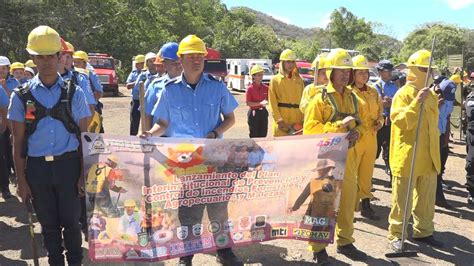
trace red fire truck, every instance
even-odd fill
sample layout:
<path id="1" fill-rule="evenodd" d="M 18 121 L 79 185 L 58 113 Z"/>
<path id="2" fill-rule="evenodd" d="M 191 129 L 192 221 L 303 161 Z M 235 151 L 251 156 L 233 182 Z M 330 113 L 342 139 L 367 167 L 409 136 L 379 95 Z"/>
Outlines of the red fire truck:
<path id="1" fill-rule="evenodd" d="M 119 86 L 118 77 L 116 71 L 116 67 L 120 67 L 120 61 L 107 54 L 103 53 L 89 53 L 89 63 L 94 67 L 96 75 L 97 75 L 102 85 L 105 92 L 112 92 L 114 96 L 118 96 L 119 90 Z"/>
<path id="2" fill-rule="evenodd" d="M 216 50 L 211 48 L 207 48 L 208 53 L 205 59 L 204 73 L 205 72 L 211 74 L 218 79 L 219 79 L 223 81 L 227 75 L 227 71 L 226 60 L 221 58 L 221 56 L 220 52 Z"/>

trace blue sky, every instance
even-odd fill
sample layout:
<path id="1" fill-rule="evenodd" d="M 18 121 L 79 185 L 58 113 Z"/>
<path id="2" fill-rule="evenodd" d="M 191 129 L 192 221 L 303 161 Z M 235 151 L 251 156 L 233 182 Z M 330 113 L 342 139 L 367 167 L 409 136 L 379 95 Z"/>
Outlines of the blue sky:
<path id="1" fill-rule="evenodd" d="M 329 21 L 329 16 L 333 10 L 343 6 L 360 18 L 364 18 L 367 21 L 381 23 L 385 26 L 374 29 L 376 32 L 386 34 L 396 38 L 402 40 L 413 30 L 418 26 L 428 22 L 444 22 L 467 28 L 474 29 L 474 0 L 389 0 L 385 1 L 377 0 L 328 0 L 326 1 L 316 0 L 224 0 L 222 1 L 229 8 L 237 6 L 245 6 L 267 14 L 287 23 L 299 26 L 305 28 L 316 27 L 325 27 Z"/>

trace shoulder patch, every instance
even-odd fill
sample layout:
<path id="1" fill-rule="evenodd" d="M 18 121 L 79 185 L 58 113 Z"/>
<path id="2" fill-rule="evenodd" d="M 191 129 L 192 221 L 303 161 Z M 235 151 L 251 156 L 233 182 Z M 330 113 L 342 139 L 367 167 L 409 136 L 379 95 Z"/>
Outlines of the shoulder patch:
<path id="1" fill-rule="evenodd" d="M 166 83 L 165 81 L 165 87 L 166 87 L 171 84 L 177 84 L 181 82 L 181 76 L 177 76 L 179 77 L 176 77 L 167 81 Z"/>

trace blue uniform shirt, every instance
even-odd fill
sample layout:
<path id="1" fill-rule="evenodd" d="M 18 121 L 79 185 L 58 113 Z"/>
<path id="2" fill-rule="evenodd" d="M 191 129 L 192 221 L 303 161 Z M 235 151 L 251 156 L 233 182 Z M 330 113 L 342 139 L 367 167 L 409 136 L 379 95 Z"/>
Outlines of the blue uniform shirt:
<path id="1" fill-rule="evenodd" d="M 136 83 L 133 89 L 132 90 L 132 96 L 133 100 L 139 100 L 139 86 L 140 82 L 144 82 L 144 87 L 145 93 L 149 85 L 155 78 L 160 77 L 155 74 L 151 74 L 148 70 L 139 74 L 136 80 Z"/>
<path id="2" fill-rule="evenodd" d="M 89 82 L 86 74 L 80 72 L 76 72 L 76 77 L 78 89 L 82 91 L 85 97 L 85 103 L 89 105 L 93 105 L 97 104 L 97 102 L 94 96 L 90 87 L 90 83 Z M 60 76 L 65 80 L 70 80 L 72 77 L 73 71 L 69 70 Z"/>
<path id="3" fill-rule="evenodd" d="M 9 90 L 10 94 L 13 90 L 21 85 L 20 82 L 13 77 L 11 76 L 7 76 L 6 81 L 6 88 Z M 0 87 L 2 87 L 1 84 Z"/>
<path id="4" fill-rule="evenodd" d="M 375 87 L 377 91 L 381 97 L 382 98 L 385 96 L 393 98 L 398 89 L 398 88 L 394 82 L 390 81 L 385 82 L 381 79 L 375 83 Z M 390 108 L 384 108 L 383 114 L 386 118 L 390 116 Z"/>
<path id="5" fill-rule="evenodd" d="M 449 124 L 448 118 L 449 116 L 452 112 L 454 108 L 455 94 L 457 88 L 456 84 L 452 81 L 448 79 L 444 79 L 440 84 L 440 87 L 443 92 L 443 95 L 445 100 L 443 104 L 439 109 L 439 129 L 441 134 L 445 134 L 446 133 L 448 122 Z"/>
<path id="6" fill-rule="evenodd" d="M 142 72 L 140 69 L 140 71 L 135 69 L 131 71 L 126 81 L 126 83 L 136 82 L 138 77 Z M 133 94 L 134 94 L 135 87 L 135 85 L 133 89 L 132 88 L 132 93 L 131 95 L 134 100 L 138 100 L 138 92 L 136 92 L 137 96 L 135 98 Z"/>
<path id="7" fill-rule="evenodd" d="M 92 92 L 99 91 L 97 92 L 103 93 L 103 88 L 102 84 L 101 84 L 99 79 L 94 70 L 88 69 L 89 71 L 89 79 L 90 83 Z"/>
<path id="8" fill-rule="evenodd" d="M 38 122 L 36 130 L 28 139 L 28 156 L 34 157 L 51 155 L 56 156 L 60 155 L 66 152 L 73 151 L 78 149 L 79 143 L 75 135 L 68 132 L 61 121 L 48 117 L 46 117 Z M 62 78 L 58 74 L 58 81 L 49 89 L 43 85 L 40 79 L 36 75 L 29 83 L 29 87 L 34 97 L 43 105 L 47 108 L 52 108 L 59 100 L 61 92 L 61 87 L 64 83 Z M 85 118 L 91 115 L 88 107 L 85 103 L 84 95 L 81 90 L 76 90 L 72 102 L 72 110 L 74 122 L 79 123 L 80 119 Z M 10 99 L 10 104 L 8 114 L 8 119 L 19 122 L 25 122 L 25 113 L 24 104 L 17 94 L 13 93 Z"/>
<path id="9" fill-rule="evenodd" d="M 204 72 L 194 90 L 186 82 L 183 75 L 167 83 L 162 93 L 156 109 L 156 116 L 160 119 L 168 123 L 168 127 L 165 133 L 166 136 L 184 138 L 188 137 L 200 138 L 204 138 L 213 130 L 219 126 L 222 122 L 221 114 L 227 115 L 233 112 L 237 108 L 238 103 L 223 83 L 216 80 L 208 74 Z"/>
<path id="10" fill-rule="evenodd" d="M 162 90 L 164 86 L 170 79 L 167 73 L 166 75 L 160 78 L 153 80 L 150 84 L 148 89 L 146 90 L 145 95 L 145 113 L 148 115 L 153 115 L 152 111 L 154 110 L 154 107 L 158 100 Z"/>
<path id="11" fill-rule="evenodd" d="M 7 108 L 9 103 L 9 100 L 8 96 L 3 88 L 0 85 L 0 108 Z"/>

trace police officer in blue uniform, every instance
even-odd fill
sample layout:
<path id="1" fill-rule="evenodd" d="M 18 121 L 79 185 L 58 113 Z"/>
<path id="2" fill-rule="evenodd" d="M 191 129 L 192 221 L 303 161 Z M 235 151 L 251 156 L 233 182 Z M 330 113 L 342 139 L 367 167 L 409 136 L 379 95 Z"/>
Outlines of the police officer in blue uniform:
<path id="1" fill-rule="evenodd" d="M 0 90 L 3 90 L 9 98 L 14 88 L 20 86 L 19 81 L 14 78 L 10 73 L 10 66 L 11 64 L 9 59 L 4 56 L 0 56 Z M 10 138 L 11 133 L 8 127 L 3 134 L 0 141 L 4 141 L 3 145 L 5 150 L 5 161 L 6 159 L 5 165 L 7 173 L 7 177 L 15 173 L 14 168 L 12 152 L 12 148 Z M 5 191 L 5 195 L 9 198 L 8 195 L 10 194 L 9 191 Z"/>
<path id="2" fill-rule="evenodd" d="M 7 159 L 6 155 L 7 151 L 6 146 L 6 142 L 5 137 L 6 139 L 7 122 L 6 115 L 8 107 L 9 99 L 5 91 L 0 88 L 0 187 L 2 196 L 5 200 L 12 197 L 9 188 L 9 173 L 7 169 Z"/>
<path id="3" fill-rule="evenodd" d="M 150 52 L 145 55 L 145 63 L 147 67 L 146 71 L 142 72 L 138 75 L 134 86 L 132 90 L 132 98 L 130 116 L 130 135 L 135 136 L 139 133 L 138 132 L 140 121 L 140 116 L 139 87 L 141 82 L 143 82 L 145 91 L 147 90 L 148 86 L 156 77 L 157 71 L 154 62 L 156 58 L 156 54 L 151 52 Z"/>
<path id="4" fill-rule="evenodd" d="M 189 35 L 180 42 L 177 54 L 181 59 L 184 72 L 181 76 L 166 83 L 157 105 L 155 115 L 159 119 L 152 129 L 144 133 L 140 137 L 160 136 L 164 135 L 177 138 L 221 138 L 224 133 L 235 124 L 234 110 L 239 106 L 237 102 L 222 82 L 218 81 L 209 74 L 203 73 L 205 56 L 207 52 L 204 42 L 195 35 Z M 227 201 L 205 205 L 201 205 L 190 207 L 180 207 L 178 214 L 181 224 L 188 227 L 201 222 L 205 208 L 210 220 L 223 221 L 228 218 Z M 234 254 L 231 248 L 217 249 L 217 260 L 225 265 L 244 265 Z M 183 266 L 192 265 L 193 255 L 181 257 L 178 264 Z"/>
<path id="5" fill-rule="evenodd" d="M 42 229 L 43 241 L 48 254 L 48 262 L 52 265 L 65 265 L 64 258 L 64 250 L 69 265 L 80 265 L 82 260 L 82 243 L 81 228 L 79 223 L 80 209 L 80 201 L 79 196 L 84 194 L 83 181 L 81 175 L 80 132 L 85 132 L 87 128 L 87 119 L 91 114 L 85 102 L 84 94 L 71 83 L 63 80 L 57 72 L 57 68 L 61 46 L 59 34 L 53 29 L 47 26 L 39 26 L 31 31 L 28 38 L 27 50 L 38 68 L 38 74 L 24 86 L 16 89 L 12 95 L 8 113 L 8 118 L 12 123 L 14 158 L 18 181 L 18 193 L 24 202 L 31 199 Z"/>
<path id="6" fill-rule="evenodd" d="M 166 83 L 171 80 L 181 75 L 182 71 L 181 61 L 177 55 L 178 48 L 178 44 L 174 42 L 169 42 L 162 46 L 159 52 L 159 56 L 156 57 L 156 60 L 160 60 L 164 65 L 166 71 L 165 75 L 159 78 L 152 81 L 149 86 L 145 94 L 145 107 L 146 121 L 149 129 L 155 122 L 156 124 L 156 119 L 153 119 L 153 111 L 156 110 L 155 108 Z"/>
<path id="7" fill-rule="evenodd" d="M 392 72 L 394 68 L 393 64 L 388 60 L 382 60 L 378 63 L 377 67 L 380 78 L 376 83 L 375 81 L 375 87 L 381 98 L 384 109 L 383 111 L 383 115 L 385 119 L 384 125 L 382 127 L 377 133 L 377 159 L 383 149 L 382 156 L 385 163 L 385 171 L 390 177 L 390 182 L 386 187 L 391 187 L 392 176 L 389 163 L 390 137 L 391 131 L 390 110 L 393 98 L 398 89 L 396 85 L 392 80 Z"/>

